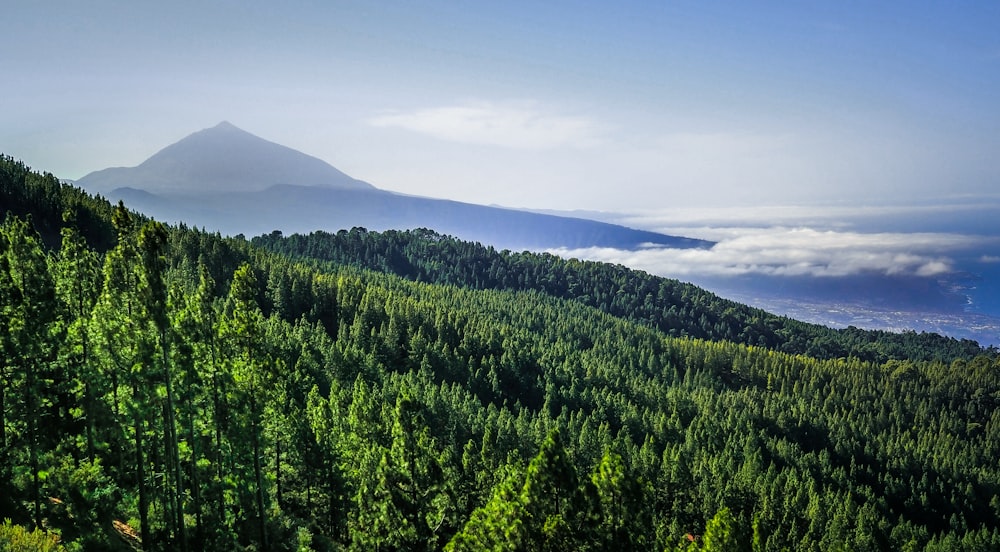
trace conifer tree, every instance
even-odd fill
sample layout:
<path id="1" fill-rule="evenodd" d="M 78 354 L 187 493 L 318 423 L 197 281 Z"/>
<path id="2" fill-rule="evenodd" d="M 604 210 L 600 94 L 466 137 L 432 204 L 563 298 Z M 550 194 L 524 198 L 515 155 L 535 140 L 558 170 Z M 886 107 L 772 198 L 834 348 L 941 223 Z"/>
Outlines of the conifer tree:
<path id="1" fill-rule="evenodd" d="M 227 341 L 232 355 L 230 359 L 234 380 L 247 407 L 244 414 L 248 433 L 245 438 L 250 441 L 250 462 L 252 466 L 251 484 L 257 537 L 262 547 L 268 548 L 266 492 L 262 456 L 264 452 L 262 416 L 269 392 L 269 368 L 263 344 L 264 319 L 257 302 L 257 278 L 252 268 L 245 263 L 234 272 L 227 301 L 226 316 L 220 329 L 221 337 Z"/>
<path id="2" fill-rule="evenodd" d="M 67 322 L 65 347 L 72 378 L 80 384 L 82 395 L 80 400 L 84 419 L 86 454 L 91 461 L 95 460 L 96 436 L 100 409 L 98 403 L 99 377 L 93 357 L 91 338 L 91 317 L 100 289 L 100 266 L 97 254 L 87 246 L 86 242 L 76 227 L 72 211 L 65 211 L 63 217 L 64 226 L 61 231 L 62 240 L 56 264 L 56 288 Z"/>
<path id="3" fill-rule="evenodd" d="M 123 412 L 131 422 L 134 479 L 132 483 L 137 491 L 141 543 L 146 550 L 152 546 L 153 533 L 150 519 L 151 491 L 149 480 L 149 461 L 147 433 L 155 416 L 154 404 L 156 352 L 157 337 L 140 294 L 143 270 L 136 243 L 135 222 L 122 203 L 114 211 L 113 221 L 118 235 L 118 244 L 105 256 L 103 287 L 95 307 L 96 333 L 100 343 L 104 369 L 110 381 L 112 406 L 116 422 L 124 425 Z M 124 473 L 126 460 L 123 454 L 119 459 L 119 470 Z"/>
<path id="4" fill-rule="evenodd" d="M 727 507 L 722 507 L 706 525 L 705 531 L 702 540 L 701 550 L 705 552 L 737 552 L 745 548 L 739 540 L 739 531 L 735 524 L 731 512 Z"/>
<path id="5" fill-rule="evenodd" d="M 161 223 L 150 221 L 143 225 L 139 232 L 137 244 L 141 261 L 140 284 L 140 299 L 145 313 L 155 334 L 155 345 L 159 352 L 155 377 L 150 383 L 158 387 L 162 381 L 165 392 L 162 418 L 165 471 L 168 484 L 165 490 L 170 529 L 180 550 L 187 551 L 187 539 L 184 517 L 183 488 L 175 414 L 173 373 L 170 351 L 171 326 L 168 310 L 165 251 L 167 244 L 167 230 Z"/>
<path id="6" fill-rule="evenodd" d="M 10 385 L 15 367 L 13 362 L 16 353 L 15 342 L 13 332 L 16 327 L 15 319 L 20 303 L 20 293 L 12 278 L 9 259 L 7 253 L 10 247 L 5 233 L 0 233 L 0 467 L 3 471 L 1 480 L 8 483 L 11 479 L 9 471 L 8 454 L 8 397 L 13 390 Z"/>
<path id="7" fill-rule="evenodd" d="M 64 383 L 57 380 L 53 370 L 53 356 L 57 346 L 54 326 L 58 310 L 54 282 L 49 271 L 47 259 L 42 249 L 39 237 L 32 227 L 30 221 L 8 216 L 0 228 L 0 241 L 6 241 L 5 251 L 7 275 L 0 283 L 10 294 L 5 309 L 10 317 L 7 321 L 7 350 L 12 355 L 4 359 L 9 371 L 5 380 L 12 382 L 18 399 L 14 409 L 14 420 L 21 436 L 21 444 L 27 452 L 27 470 L 30 481 L 30 498 L 33 524 L 36 529 L 42 529 L 42 498 L 40 457 L 44 447 L 42 427 L 55 422 L 52 410 L 56 388 Z M 0 400 L 0 408 L 5 408 L 5 400 Z"/>

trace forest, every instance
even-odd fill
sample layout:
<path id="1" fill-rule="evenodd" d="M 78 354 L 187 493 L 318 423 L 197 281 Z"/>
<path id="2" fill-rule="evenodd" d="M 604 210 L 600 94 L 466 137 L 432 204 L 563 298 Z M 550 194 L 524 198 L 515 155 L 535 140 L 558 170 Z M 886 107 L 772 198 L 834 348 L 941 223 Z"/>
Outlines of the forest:
<path id="1" fill-rule="evenodd" d="M 825 359 L 850 356 L 873 361 L 899 360 L 970 359 L 983 352 L 977 343 L 969 340 L 957 340 L 930 333 L 867 331 L 852 327 L 838 330 L 781 317 L 722 298 L 696 286 L 615 265 L 566 259 L 550 254 L 514 253 L 442 236 L 430 230 L 369 232 L 360 227 L 333 234 L 321 231 L 285 237 L 278 231 L 251 239 L 251 244 L 301 260 L 322 260 L 394 274 L 410 280 L 467 287 L 474 289 L 535 290 L 554 297 L 574 300 L 614 315 L 657 328 L 667 335 L 736 342 Z"/>
<path id="2" fill-rule="evenodd" d="M 489 249 L 424 230 L 227 238 L 183 225 L 166 226 L 2 156 L 0 176 L 0 550 L 697 550 L 701 551 L 856 550 L 1000 550 L 1000 362 L 995 351 L 937 335 L 825 329 L 733 303 L 689 285 L 616 266 Z"/>

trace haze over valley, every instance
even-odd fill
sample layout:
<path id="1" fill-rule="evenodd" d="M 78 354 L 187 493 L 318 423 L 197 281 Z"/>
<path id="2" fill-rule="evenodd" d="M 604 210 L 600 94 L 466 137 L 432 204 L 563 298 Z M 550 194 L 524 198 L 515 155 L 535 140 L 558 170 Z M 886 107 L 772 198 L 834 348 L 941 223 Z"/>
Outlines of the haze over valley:
<path id="1" fill-rule="evenodd" d="M 708 247 L 710 242 L 629 229 L 622 226 L 569 217 L 563 217 L 391 193 L 352 178 L 320 160 L 263 139 L 224 122 L 169 145 L 136 167 L 105 169 L 88 174 L 75 183 L 91 192 L 125 202 L 131 207 L 162 220 L 192 225 L 228 235 L 254 236 L 276 230 L 291 233 L 307 233 L 317 230 L 333 231 L 361 227 L 373 230 L 430 228 L 468 240 L 479 241 L 501 248 L 518 249 L 556 247 L 620 247 L 631 249 L 646 245 L 676 248 Z"/>
<path id="2" fill-rule="evenodd" d="M 714 247 L 694 252 L 655 248 L 636 251 L 609 248 L 565 249 L 557 253 L 608 262 L 619 262 L 654 273 L 670 275 L 693 282 L 731 298 L 803 320 L 840 327 L 851 325 L 892 330 L 933 331 L 995 345 L 1000 341 L 1000 223 L 1000 203 L 987 198 L 976 201 L 959 200 L 934 204 L 902 204 L 860 207 L 836 205 L 788 206 L 718 209 L 676 209 L 632 215 L 592 214 L 599 218 L 636 227 L 711 240 Z"/>
<path id="3" fill-rule="evenodd" d="M 462 9 L 432 1 L 372 12 L 352 4 L 283 9 L 254 1 L 236 10 L 218 2 L 198 7 L 198 18 L 175 6 L 84 9 L 70 2 L 45 12 L 20 4 L 7 15 L 15 30 L 0 37 L 2 49 L 12 54 L 0 150 L 71 181 L 110 167 L 137 167 L 130 172 L 108 168 L 102 194 L 119 188 L 133 206 L 152 209 L 169 220 L 211 218 L 219 231 L 230 232 L 311 231 L 317 205 L 336 203 L 326 195 L 382 191 L 385 203 L 367 216 L 372 229 L 426 224 L 430 197 L 449 201 L 484 230 L 465 234 L 460 226 L 441 226 L 441 231 L 510 247 L 566 248 L 560 253 L 622 263 L 694 282 L 786 313 L 794 291 L 811 318 L 821 320 L 831 297 L 837 310 L 872 309 L 903 313 L 882 321 L 874 312 L 827 317 L 829 323 L 924 329 L 921 313 L 947 313 L 955 336 L 967 330 L 988 344 L 998 339 L 986 320 L 963 324 L 962 315 L 997 315 L 995 245 L 1000 163 L 1000 113 L 995 102 L 1000 86 L 1000 10 L 986 3 L 959 11 L 933 6 L 768 6 L 709 9 L 690 2 L 585 9 L 527 4 Z M 634 250 L 636 244 L 571 242 L 569 233 L 542 243 L 543 229 L 491 231 L 488 213 L 461 204 L 499 206 L 593 219 L 651 232 L 718 242 L 716 248 Z M 187 151 L 157 151 L 222 119 L 282 147 L 266 155 L 239 158 L 235 174 L 214 174 L 215 191 L 244 195 L 203 197 L 195 208 L 184 204 L 177 181 L 152 181 L 144 177 L 164 170 L 175 178 L 228 158 L 217 151 L 200 160 L 196 143 Z M 273 206 L 238 221 L 217 203 Z M 265 190 L 275 184 L 309 186 L 321 181 L 331 189 Z M 310 210 L 287 206 L 306 191 Z M 185 166 L 166 166 L 167 160 L 182 153 Z M 48 38 L 29 49 L 35 35 Z"/>
<path id="4" fill-rule="evenodd" d="M 989 201 L 856 207 L 836 206 L 777 206 L 749 208 L 685 209 L 633 213 L 552 211 L 539 213 L 391 193 L 351 177 L 323 161 L 253 135 L 226 121 L 169 145 L 135 167 L 102 169 L 83 176 L 76 184 L 164 221 L 180 222 L 229 235 L 255 236 L 277 230 L 289 234 L 363 227 L 373 230 L 425 228 L 504 249 L 548 251 L 563 256 L 622 264 L 658 275 L 689 281 L 736 300 L 799 319 L 839 327 L 855 326 L 872 329 L 928 331 L 979 341 L 985 345 L 1000 345 L 1000 290 L 996 278 L 1000 247 L 1000 229 L 994 228 L 999 206 Z"/>
<path id="5" fill-rule="evenodd" d="M 341 185 L 371 182 L 386 192 L 465 203 L 562 212 L 589 212 L 631 228 L 721 243 L 707 251 L 622 253 L 583 250 L 589 243 L 550 244 L 511 239 L 510 246 L 568 247 L 567 254 L 614 261 L 701 283 L 760 303 L 765 294 L 735 286 L 733 276 L 764 279 L 758 290 L 807 289 L 775 275 L 853 290 L 852 304 L 876 306 L 882 291 L 834 283 L 859 274 L 913 276 L 918 283 L 902 311 L 929 285 L 928 304 L 940 304 L 939 290 L 972 289 L 970 306 L 946 310 L 996 314 L 992 288 L 994 249 L 1000 140 L 998 9 L 990 4 L 957 11 L 938 7 L 869 6 L 864 9 L 815 6 L 708 9 L 689 3 L 578 9 L 530 4 L 463 10 L 436 1 L 396 7 L 375 15 L 355 4 L 287 9 L 254 2 L 234 11 L 220 2 L 198 7 L 198 18 L 179 7 L 86 10 L 72 3 L 45 12 L 20 4 L 7 15 L 15 30 L 0 39 L 11 68 L 0 140 L 0 150 L 71 181 L 107 167 L 138 166 L 138 173 L 108 169 L 105 192 L 129 186 L 156 195 L 168 182 L 133 183 L 145 170 L 162 169 L 153 153 L 220 119 L 313 158 L 293 173 L 267 174 L 241 158 L 241 182 L 218 173 L 215 189 L 265 195 L 260 182 L 311 185 L 322 171 L 338 170 Z M 290 224 L 288 231 L 309 231 L 277 211 L 289 193 L 243 202 L 272 203 L 276 215 L 242 231 L 249 235 Z M 212 214 L 220 231 L 239 230 L 209 199 L 203 199 L 200 214 Z M 258 158 L 255 162 L 281 172 L 288 158 Z M 128 200 L 137 207 L 149 207 L 152 199 L 134 191 Z M 157 211 L 173 221 L 192 211 L 175 204 L 175 212 Z M 48 37 L 34 48 L 25 48 L 35 35 Z M 485 241 L 503 237 L 484 233 L 467 236 Z M 371 227 L 391 227 L 392 220 L 380 220 Z"/>

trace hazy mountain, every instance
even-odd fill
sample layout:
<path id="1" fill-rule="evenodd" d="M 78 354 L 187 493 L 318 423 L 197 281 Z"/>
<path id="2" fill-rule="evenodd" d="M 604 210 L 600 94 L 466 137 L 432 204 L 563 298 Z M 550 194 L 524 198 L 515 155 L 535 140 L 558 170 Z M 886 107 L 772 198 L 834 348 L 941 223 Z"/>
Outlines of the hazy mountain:
<path id="1" fill-rule="evenodd" d="M 93 192 L 108 193 L 123 187 L 137 188 L 152 193 L 205 192 L 237 192 L 260 191 L 279 184 L 288 184 L 335 189 L 374 189 L 370 184 L 352 178 L 322 160 L 281 145 L 265 140 L 238 128 L 226 121 L 215 126 L 195 133 L 163 149 L 136 167 L 116 167 L 93 172 L 78 180 L 76 184 Z"/>
<path id="2" fill-rule="evenodd" d="M 287 233 L 364 227 L 372 230 L 430 228 L 440 232 L 509 249 L 592 246 L 634 248 L 652 245 L 685 248 L 710 246 L 709 242 L 665 235 L 591 220 L 397 194 L 385 191 L 350 177 L 321 160 L 254 136 L 225 122 L 193 134 L 160 151 L 137 167 L 104 169 L 83 177 L 76 184 L 112 199 L 121 199 L 129 206 L 163 221 L 178 221 L 227 234 L 257 235 L 277 230 Z"/>

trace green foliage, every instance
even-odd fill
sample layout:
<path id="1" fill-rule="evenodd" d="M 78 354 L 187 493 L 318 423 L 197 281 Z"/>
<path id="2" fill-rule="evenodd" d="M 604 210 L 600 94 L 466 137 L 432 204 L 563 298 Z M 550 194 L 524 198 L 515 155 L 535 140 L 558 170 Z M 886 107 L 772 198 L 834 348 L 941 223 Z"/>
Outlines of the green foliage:
<path id="1" fill-rule="evenodd" d="M 301 259 L 329 261 L 394 274 L 416 281 L 483 289 L 537 291 L 553 297 L 576 301 L 611 314 L 657 328 L 668 335 L 731 341 L 820 358 L 855 357 L 875 361 L 894 359 L 929 360 L 971 359 L 982 351 L 974 341 L 953 339 L 929 333 L 869 331 L 852 328 L 837 330 L 780 317 L 724 299 L 695 286 L 616 265 L 568 260 L 549 254 L 517 253 L 465 242 L 424 229 L 404 231 L 369 232 L 361 227 L 333 234 L 321 231 L 284 237 L 279 231 L 252 239 L 252 244 Z"/>
<path id="2" fill-rule="evenodd" d="M 738 530 L 728 507 L 724 507 L 707 523 L 700 548 L 703 552 L 735 552 L 746 549 L 738 540 Z"/>
<path id="3" fill-rule="evenodd" d="M 76 210 L 77 218 L 61 216 L 72 190 L 9 161 L 0 162 L 0 188 L 33 216 L 8 218 L 0 228 L 0 517 L 11 518 L 1 530 L 8 540 L 54 546 L 54 534 L 70 549 L 148 550 L 991 550 L 1000 548 L 1000 360 L 991 352 L 936 337 L 848 331 L 835 333 L 764 315 L 708 296 L 705 292 L 613 266 L 490 250 L 427 233 L 344 232 L 336 262 L 297 261 L 246 242 L 142 220 L 122 206 Z M 111 230 L 110 243 L 80 223 L 80 212 L 104 213 L 90 226 Z M 288 241 L 320 249 L 300 252 L 320 259 L 329 256 L 322 240 Z"/>
<path id="4" fill-rule="evenodd" d="M 486 504 L 472 512 L 469 520 L 447 545 L 445 549 L 450 552 L 469 551 L 485 551 L 496 552 L 521 550 L 533 544 L 525 541 L 524 519 L 526 514 L 520 494 L 524 476 L 519 470 L 507 475 L 495 488 L 492 496 Z"/>
<path id="5" fill-rule="evenodd" d="M 62 183 L 50 173 L 38 173 L 11 157 L 0 154 L 0 217 L 10 214 L 22 218 L 31 215 L 43 242 L 52 247 L 59 246 L 63 214 L 69 212 L 81 234 L 86 237 L 89 246 L 103 252 L 113 247 L 115 239 L 111 221 L 112 206 L 105 199 L 92 197 L 77 187 Z"/>
<path id="6" fill-rule="evenodd" d="M 6 519 L 0 526 L 0 552 L 57 552 L 65 549 L 59 543 L 59 538 L 55 535 L 46 533 L 38 529 L 30 531 L 19 525 L 13 525 L 10 519 Z"/>

